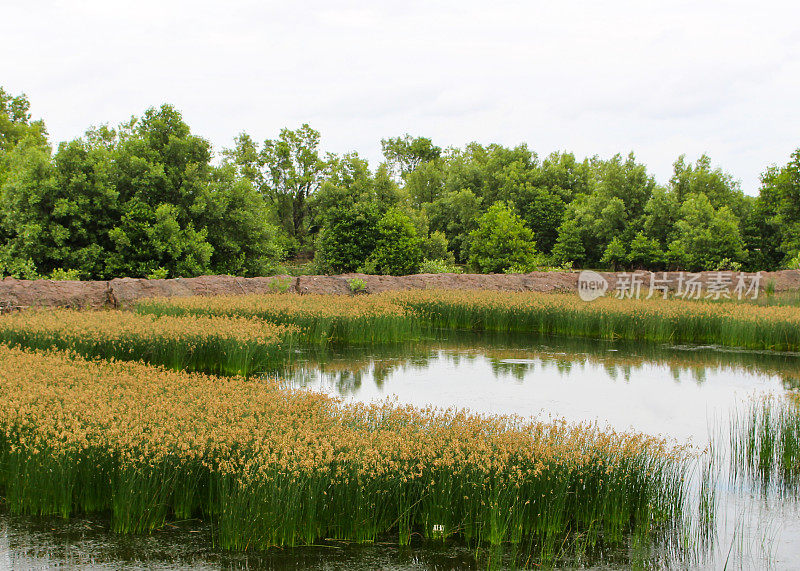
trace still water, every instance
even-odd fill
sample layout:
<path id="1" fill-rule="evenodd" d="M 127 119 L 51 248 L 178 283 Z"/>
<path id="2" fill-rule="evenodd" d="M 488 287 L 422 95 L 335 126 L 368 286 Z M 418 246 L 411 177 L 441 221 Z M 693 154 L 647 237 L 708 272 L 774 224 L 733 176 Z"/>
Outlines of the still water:
<path id="1" fill-rule="evenodd" d="M 800 355 L 726 350 L 712 347 L 679 347 L 538 337 L 452 334 L 445 338 L 400 346 L 299 353 L 296 363 L 284 374 L 287 385 L 334 394 L 348 401 L 376 401 L 388 398 L 413 405 L 468 408 L 474 412 L 590 422 L 617 430 L 637 430 L 706 449 L 713 434 L 724 433 L 733 414 L 756 396 L 796 390 L 800 385 Z M 175 569 L 476 569 L 472 551 L 456 544 L 444 546 L 414 545 L 404 549 L 390 543 L 363 547 L 336 543 L 311 548 L 276 550 L 263 554 L 232 554 L 214 550 L 209 528 L 199 521 L 182 522 L 147 537 L 121 537 L 108 533 L 108 522 L 101 517 L 64 522 L 54 518 L 19 518 L 0 514 L 0 568 Z M 717 508 L 714 540 L 691 566 L 704 569 L 800 569 L 800 509 L 796 500 L 766 496 L 729 480 L 723 460 L 715 481 Z M 587 568 L 624 569 L 630 565 L 625 553 L 607 553 L 585 563 Z"/>
<path id="2" fill-rule="evenodd" d="M 413 405 L 468 408 L 475 412 L 561 418 L 576 422 L 590 421 L 619 430 L 630 429 L 703 445 L 708 441 L 710 423 L 729 416 L 730 412 L 756 395 L 787 391 L 800 384 L 800 355 L 757 352 L 735 352 L 707 347 L 642 346 L 628 343 L 567 339 L 474 335 L 470 337 L 453 337 L 433 343 L 382 350 L 352 350 L 315 357 L 311 356 L 295 370 L 291 385 L 325 392 L 353 400 L 369 402 L 390 398 Z"/>

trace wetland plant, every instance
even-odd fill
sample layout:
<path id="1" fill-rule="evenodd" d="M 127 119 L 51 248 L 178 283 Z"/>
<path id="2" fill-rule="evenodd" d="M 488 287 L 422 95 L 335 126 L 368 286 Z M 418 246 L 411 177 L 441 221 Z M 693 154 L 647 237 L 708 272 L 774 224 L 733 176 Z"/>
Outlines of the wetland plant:
<path id="1" fill-rule="evenodd" d="M 689 512 L 686 489 L 692 463 L 689 451 L 645 435 L 599 430 L 595 425 L 523 420 L 516 417 L 475 415 L 461 410 L 403 407 L 390 403 L 351 405 L 321 394 L 285 389 L 275 382 L 174 371 L 131 362 L 105 362 L 57 352 L 44 353 L 0 346 L 0 495 L 10 513 L 70 515 L 83 512 L 110 511 L 115 532 L 148 533 L 173 518 L 204 517 L 212 522 L 216 543 L 226 549 L 256 549 L 312 543 L 324 537 L 370 543 L 388 535 L 403 545 L 420 536 L 435 542 L 458 539 L 480 549 L 508 545 L 535 545 L 542 560 L 561 558 L 564 545 L 579 545 L 581 550 L 628 546 L 632 536 L 650 542 L 674 541 Z"/>

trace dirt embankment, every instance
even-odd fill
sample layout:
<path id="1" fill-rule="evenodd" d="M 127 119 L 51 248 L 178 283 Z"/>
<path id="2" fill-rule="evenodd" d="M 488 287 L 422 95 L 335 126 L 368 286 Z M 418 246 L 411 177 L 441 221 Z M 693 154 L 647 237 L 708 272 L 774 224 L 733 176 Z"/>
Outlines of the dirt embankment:
<path id="1" fill-rule="evenodd" d="M 280 276 L 249 278 L 229 276 L 210 276 L 157 280 L 133 278 L 120 278 L 107 281 L 64 281 L 42 280 L 29 281 L 7 278 L 0 280 L 0 311 L 15 308 L 38 306 L 61 306 L 85 308 L 111 308 L 128 306 L 140 299 L 152 297 L 234 295 L 261 293 L 329 294 L 351 294 L 350 280 L 357 278 L 364 281 L 366 293 L 420 289 L 446 289 L 502 291 L 530 291 L 556 293 L 577 292 L 579 272 L 537 272 L 528 274 L 423 274 L 397 277 L 350 274 L 335 276 Z M 770 283 L 776 292 L 800 289 L 800 270 L 788 270 L 776 272 L 762 272 L 760 282 L 761 290 Z M 609 289 L 613 292 L 618 284 L 628 283 L 632 274 L 601 272 L 601 276 L 607 280 Z M 716 272 L 702 272 L 699 279 L 705 290 L 720 274 Z M 650 273 L 636 273 L 642 292 L 647 293 L 650 285 Z M 665 282 L 673 292 L 678 287 L 680 273 L 670 271 Z M 733 279 L 730 289 L 735 287 L 739 274 L 727 275 Z M 664 275 L 657 273 L 655 278 L 662 279 Z M 748 282 L 753 274 L 747 274 Z"/>

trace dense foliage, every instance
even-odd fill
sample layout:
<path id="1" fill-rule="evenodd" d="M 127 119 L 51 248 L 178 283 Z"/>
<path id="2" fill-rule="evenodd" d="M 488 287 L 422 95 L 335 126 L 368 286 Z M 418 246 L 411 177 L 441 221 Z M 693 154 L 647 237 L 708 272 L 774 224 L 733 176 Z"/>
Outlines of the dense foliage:
<path id="1" fill-rule="evenodd" d="M 153 108 L 115 128 L 104 126 L 88 130 L 84 137 L 51 147 L 43 121 L 31 121 L 29 101 L 0 89 L 0 275 L 65 278 L 170 277 L 217 273 L 252 276 L 276 273 L 287 256 L 314 260 L 307 271 L 405 273 L 460 270 L 460 265 L 479 272 L 517 272 L 549 267 L 570 267 L 708 270 L 725 269 L 765 270 L 800 266 L 800 148 L 785 165 L 766 168 L 758 197 L 746 195 L 735 180 L 703 155 L 693 163 L 680 156 L 669 183 L 660 186 L 634 155 L 580 159 L 564 151 L 541 159 L 524 144 L 513 148 L 472 143 L 463 148 L 442 149 L 426 138 L 406 135 L 382 140 L 385 162 L 373 169 L 355 153 L 337 156 L 320 151 L 320 134 L 306 124 L 259 143 L 243 132 L 216 162 L 209 142 L 192 133 L 179 112 L 169 105 Z"/>

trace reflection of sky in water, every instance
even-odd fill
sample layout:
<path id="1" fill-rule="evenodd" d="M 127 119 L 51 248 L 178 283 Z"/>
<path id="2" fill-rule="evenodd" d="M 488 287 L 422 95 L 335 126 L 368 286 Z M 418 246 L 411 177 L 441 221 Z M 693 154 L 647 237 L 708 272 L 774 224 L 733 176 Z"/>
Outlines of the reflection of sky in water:
<path id="1" fill-rule="evenodd" d="M 368 351 L 308 360 L 295 373 L 293 384 L 363 402 L 393 398 L 404 404 L 464 407 L 476 412 L 564 418 L 571 421 L 594 421 L 618 430 L 632 429 L 705 447 L 712 431 L 727 431 L 732 413 L 745 408 L 752 396 L 799 388 L 800 355 L 733 351 L 710 348 L 683 348 L 547 338 L 543 343 L 518 337 L 507 341 L 446 343 L 415 347 L 405 351 Z M 721 465 L 716 485 L 717 505 L 716 539 L 711 558 L 698 564 L 699 569 L 719 569 L 729 560 L 732 568 L 759 569 L 800 569 L 800 510 L 797 502 L 762 497 L 728 483 L 727 465 Z"/>
<path id="2" fill-rule="evenodd" d="M 477 412 L 561 417 L 574 421 L 595 421 L 619 430 L 635 429 L 655 435 L 662 434 L 701 444 L 707 441 L 709 423 L 729 416 L 730 412 L 754 394 L 783 391 L 784 383 L 778 374 L 741 367 L 716 365 L 687 367 L 663 362 L 645 361 L 638 364 L 619 364 L 618 351 L 605 351 L 616 354 L 608 359 L 596 354 L 590 359 L 580 355 L 554 354 L 524 357 L 518 355 L 506 357 L 488 356 L 476 349 L 462 350 L 435 349 L 421 357 L 358 360 L 349 369 L 347 359 L 334 359 L 318 366 L 308 363 L 296 385 L 327 392 L 366 402 L 392 397 L 409 404 L 465 407 Z"/>

